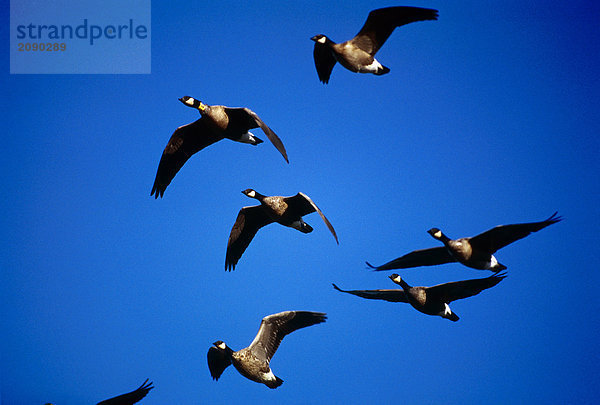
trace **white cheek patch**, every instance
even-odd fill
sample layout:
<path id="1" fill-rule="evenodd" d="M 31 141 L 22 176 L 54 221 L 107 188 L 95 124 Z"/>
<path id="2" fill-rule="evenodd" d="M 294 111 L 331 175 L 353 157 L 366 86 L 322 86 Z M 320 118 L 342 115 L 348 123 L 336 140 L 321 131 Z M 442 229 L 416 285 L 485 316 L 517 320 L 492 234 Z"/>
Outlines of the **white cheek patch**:
<path id="1" fill-rule="evenodd" d="M 442 234 L 442 232 L 438 230 L 438 231 L 434 233 L 434 237 L 439 238 L 441 238 Z"/>
<path id="2" fill-rule="evenodd" d="M 326 42 L 326 37 L 322 37 L 318 39 L 317 42 L 322 43 L 320 44 L 325 44 Z"/>
<path id="3" fill-rule="evenodd" d="M 226 344 L 223 342 L 219 344 L 218 347 L 219 348 L 223 350 L 227 349 L 226 348 Z"/>
<path id="4" fill-rule="evenodd" d="M 401 279 L 401 278 L 399 275 L 398 277 L 396 277 L 392 280 L 396 283 L 400 283 Z"/>
<path id="5" fill-rule="evenodd" d="M 185 104 L 186 104 L 193 107 L 194 105 L 195 100 L 191 97 L 186 100 L 185 99 Z"/>
<path id="6" fill-rule="evenodd" d="M 252 190 L 247 194 L 248 196 L 249 197 L 254 198 L 256 194 L 257 193 L 253 190 Z"/>

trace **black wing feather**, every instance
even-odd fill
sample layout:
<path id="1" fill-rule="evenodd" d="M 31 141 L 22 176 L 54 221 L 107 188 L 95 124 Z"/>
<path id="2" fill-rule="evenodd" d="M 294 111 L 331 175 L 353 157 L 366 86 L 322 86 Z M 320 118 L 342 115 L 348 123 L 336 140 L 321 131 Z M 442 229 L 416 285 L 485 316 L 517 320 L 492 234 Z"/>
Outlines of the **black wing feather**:
<path id="1" fill-rule="evenodd" d="M 287 163 L 289 163 L 289 161 L 286 150 L 280 138 L 276 135 L 274 131 L 263 122 L 257 114 L 248 108 L 232 108 L 226 107 L 225 110 L 230 119 L 230 125 L 237 125 L 239 130 L 243 130 L 245 132 L 251 129 L 260 127 L 270 141 L 283 156 Z"/>
<path id="2" fill-rule="evenodd" d="M 263 361 L 269 362 L 275 353 L 284 337 L 293 331 L 326 321 L 326 313 L 303 311 L 285 311 L 279 313 L 267 316 L 262 321 L 258 332 L 254 340 L 249 346 L 253 354 Z"/>
<path id="3" fill-rule="evenodd" d="M 556 211 L 554 214 L 544 221 L 518 224 L 504 225 L 500 225 L 469 239 L 470 244 L 476 249 L 493 254 L 498 250 L 514 242 L 527 236 L 532 232 L 536 232 L 550 225 L 562 220 L 562 217 L 558 216 Z"/>
<path id="4" fill-rule="evenodd" d="M 298 213 L 302 216 L 309 214 L 313 212 L 317 212 L 320 216 L 323 221 L 326 225 L 335 239 L 337 244 L 340 244 L 335 230 L 332 225 L 319 208 L 306 194 L 300 192 L 294 196 L 290 197 L 285 197 L 284 200 L 288 205 L 291 209 Z"/>
<path id="5" fill-rule="evenodd" d="M 167 187 L 180 169 L 190 157 L 202 149 L 224 138 L 216 134 L 208 127 L 205 119 L 201 118 L 195 122 L 179 127 L 172 135 L 162 154 L 151 193 L 155 198 L 162 197 Z"/>
<path id="6" fill-rule="evenodd" d="M 146 396 L 150 390 L 154 388 L 152 382 L 148 383 L 148 379 L 146 379 L 143 384 L 134 391 L 101 401 L 96 405 L 132 405 L 138 402 Z"/>
<path id="7" fill-rule="evenodd" d="M 229 356 L 222 350 L 220 350 L 213 346 L 211 346 L 208 351 L 207 355 L 207 359 L 209 370 L 213 380 L 218 380 L 223 372 L 231 363 Z"/>
<path id="8" fill-rule="evenodd" d="M 482 291 L 496 285 L 506 277 L 506 273 L 498 273 L 489 277 L 477 279 L 464 280 L 442 284 L 430 287 L 427 287 L 427 295 L 442 302 L 449 303 L 456 300 L 462 299 L 476 295 Z"/>
<path id="9" fill-rule="evenodd" d="M 332 70 L 336 63 L 336 60 L 331 51 L 327 45 L 315 42 L 313 53 L 314 62 L 318 75 L 319 79 L 322 83 L 327 84 L 330 78 Z"/>
<path id="10" fill-rule="evenodd" d="M 365 23 L 359 32 L 350 42 L 372 55 L 375 55 L 392 33 L 396 27 L 419 21 L 432 20 L 438 20 L 438 10 L 415 7 L 408 7 L 400 6 L 398 7 L 390 7 L 378 9 L 371 11 Z"/>
<path id="11" fill-rule="evenodd" d="M 239 212 L 236 220 L 229 235 L 228 244 L 226 253 L 225 270 L 230 271 L 235 270 L 235 266 L 259 229 L 273 221 L 266 213 L 262 206 L 252 206 L 242 208 Z"/>
<path id="12" fill-rule="evenodd" d="M 452 262 L 456 261 L 445 247 L 436 247 L 433 248 L 418 250 L 412 252 L 379 266 L 374 266 L 367 262 L 366 263 L 369 267 L 377 271 L 408 268 L 424 266 L 430 266 Z"/>
<path id="13" fill-rule="evenodd" d="M 405 294 L 402 289 L 387 289 L 365 290 L 343 290 L 338 287 L 334 284 L 332 284 L 334 288 L 339 291 L 357 296 L 363 298 L 370 299 L 383 300 L 391 302 L 408 302 Z"/>

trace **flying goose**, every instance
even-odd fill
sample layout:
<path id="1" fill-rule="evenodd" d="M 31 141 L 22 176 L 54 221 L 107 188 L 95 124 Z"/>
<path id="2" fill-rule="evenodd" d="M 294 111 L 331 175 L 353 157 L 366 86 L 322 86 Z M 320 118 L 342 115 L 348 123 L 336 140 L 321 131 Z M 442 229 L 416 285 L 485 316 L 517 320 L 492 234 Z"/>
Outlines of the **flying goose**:
<path id="1" fill-rule="evenodd" d="M 506 266 L 499 263 L 493 254 L 498 250 L 512 243 L 563 219 L 556 212 L 545 221 L 497 226 L 485 232 L 473 237 L 467 237 L 454 240 L 450 239 L 437 228 L 433 228 L 427 231 L 432 237 L 442 242 L 445 246 L 413 251 L 380 266 L 373 266 L 367 261 L 367 265 L 377 271 L 435 265 L 453 262 L 459 262 L 471 268 L 482 270 L 490 270 L 496 272 L 506 269 Z"/>
<path id="2" fill-rule="evenodd" d="M 335 43 L 322 33 L 311 38 L 315 43 L 313 54 L 316 68 L 320 81 L 326 84 L 329 80 L 334 65 L 338 62 L 347 69 L 353 72 L 364 73 L 371 73 L 378 75 L 389 73 L 390 69 L 384 66 L 374 58 L 375 54 L 380 49 L 396 27 L 419 21 L 430 20 L 437 20 L 438 14 L 437 10 L 414 7 L 390 7 L 373 10 L 370 12 L 366 21 L 361 29 L 355 37 L 343 43 Z"/>
<path id="3" fill-rule="evenodd" d="M 455 322 L 459 320 L 458 316 L 452 312 L 448 304 L 453 301 L 473 296 L 478 294 L 485 289 L 493 287 L 506 277 L 505 273 L 497 273 L 489 277 L 445 283 L 430 287 L 411 287 L 397 274 L 392 274 L 389 278 L 395 283 L 400 285 L 403 289 L 357 290 L 343 290 L 333 284 L 334 288 L 339 291 L 355 295 L 363 298 L 384 300 L 391 302 L 406 302 L 411 304 L 414 308 L 423 313 L 434 316 L 436 315 Z"/>
<path id="4" fill-rule="evenodd" d="M 146 379 L 143 384 L 134 391 L 101 401 L 96 405 L 132 405 L 140 401 L 147 395 L 150 390 L 154 388 L 152 382 L 148 383 L 148 379 Z"/>
<path id="5" fill-rule="evenodd" d="M 197 152 L 210 145 L 225 138 L 235 141 L 255 145 L 264 142 L 248 130 L 260 127 L 272 143 L 282 155 L 289 164 L 287 153 L 281 140 L 259 117 L 256 113 L 247 108 L 232 108 L 219 105 L 210 106 L 188 96 L 178 99 L 186 106 L 197 109 L 202 117 L 194 122 L 180 127 L 175 130 L 164 150 L 159 164 L 151 193 L 155 198 L 162 197 L 167 187 L 178 172 L 188 159 Z"/>
<path id="6" fill-rule="evenodd" d="M 208 351 L 207 356 L 208 366 L 213 380 L 218 380 L 225 369 L 232 363 L 241 375 L 253 381 L 264 384 L 271 389 L 277 388 L 283 383 L 282 379 L 274 375 L 270 367 L 270 361 L 278 348 L 283 338 L 288 334 L 298 329 L 325 322 L 326 318 L 326 313 L 302 311 L 286 311 L 267 316 L 263 318 L 257 335 L 249 346 L 238 351 L 234 351 L 222 341 L 215 341 Z"/>
<path id="7" fill-rule="evenodd" d="M 252 189 L 247 189 L 241 192 L 251 198 L 257 199 L 261 204 L 257 206 L 250 206 L 244 207 L 240 210 L 230 233 L 226 253 L 225 270 L 230 271 L 234 270 L 237 263 L 259 229 L 271 223 L 276 222 L 282 225 L 296 229 L 304 233 L 311 233 L 313 228 L 302 219 L 303 216 L 316 211 L 321 217 L 338 243 L 338 238 L 332 225 L 315 203 L 305 194 L 301 192 L 293 196 L 286 197 L 278 196 L 265 196 Z"/>

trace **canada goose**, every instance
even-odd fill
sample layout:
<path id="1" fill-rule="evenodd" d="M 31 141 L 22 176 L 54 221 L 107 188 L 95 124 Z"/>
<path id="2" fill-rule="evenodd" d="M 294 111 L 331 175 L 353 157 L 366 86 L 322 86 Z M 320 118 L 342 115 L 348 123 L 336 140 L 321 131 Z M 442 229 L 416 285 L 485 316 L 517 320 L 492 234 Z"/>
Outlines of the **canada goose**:
<path id="1" fill-rule="evenodd" d="M 387 73 L 391 70 L 384 66 L 374 58 L 375 54 L 380 49 L 396 27 L 419 21 L 430 20 L 437 20 L 438 14 L 437 10 L 414 7 L 388 7 L 374 10 L 370 12 L 364 25 L 355 37 L 343 43 L 335 43 L 322 33 L 311 38 L 315 43 L 313 54 L 316 68 L 320 81 L 326 84 L 329 80 L 334 65 L 338 62 L 347 69 L 353 72 L 364 73 L 372 73 L 376 75 L 382 75 Z"/>
<path id="2" fill-rule="evenodd" d="M 308 196 L 301 192 L 293 196 L 286 197 L 278 196 L 265 196 L 252 189 L 247 189 L 241 192 L 251 198 L 257 199 L 261 204 L 257 206 L 249 206 L 241 208 L 229 236 L 226 254 L 225 269 L 229 271 L 234 270 L 237 263 L 259 229 L 271 223 L 276 222 L 282 225 L 296 229 L 304 233 L 311 233 L 313 228 L 302 220 L 302 216 L 316 211 L 321 217 L 338 243 L 338 238 L 332 225 L 313 201 Z"/>
<path id="3" fill-rule="evenodd" d="M 188 96 L 178 99 L 184 104 L 189 107 L 198 109 L 202 117 L 194 122 L 180 127 L 175 130 L 164 150 L 159 164 L 151 193 L 155 198 L 162 197 L 167 187 L 178 172 L 188 159 L 197 152 L 210 145 L 225 138 L 242 143 L 257 145 L 264 142 L 248 131 L 251 129 L 260 127 L 272 143 L 282 155 L 289 164 L 287 153 L 283 144 L 279 137 L 260 119 L 258 115 L 248 108 L 232 108 L 220 105 L 210 106 Z"/>
<path id="4" fill-rule="evenodd" d="M 140 401 L 147 395 L 150 390 L 154 388 L 152 382 L 148 383 L 148 379 L 146 379 L 143 384 L 134 391 L 101 401 L 96 405 L 131 405 L 136 403 Z"/>
<path id="5" fill-rule="evenodd" d="M 545 221 L 497 226 L 476 236 L 451 240 L 438 229 L 434 227 L 427 232 L 434 238 L 444 243 L 444 247 L 439 247 L 414 251 L 380 266 L 373 266 L 367 261 L 367 265 L 377 271 L 435 265 L 452 262 L 459 262 L 471 268 L 482 270 L 489 270 L 497 272 L 507 268 L 499 263 L 493 254 L 498 250 L 512 243 L 561 220 L 561 216 L 557 217 L 557 211 Z"/>
<path id="6" fill-rule="evenodd" d="M 437 315 L 455 322 L 459 320 L 458 316 L 452 312 L 448 304 L 453 301 L 476 295 L 485 289 L 493 287 L 506 277 L 505 273 L 497 273 L 489 277 L 445 283 L 430 287 L 410 287 L 397 273 L 388 277 L 393 281 L 404 289 L 358 290 L 343 290 L 332 284 L 336 290 L 369 299 L 376 299 L 394 302 L 408 302 L 416 309 L 421 312 L 433 316 Z"/>
<path id="7" fill-rule="evenodd" d="M 325 322 L 326 318 L 326 313 L 302 311 L 286 311 L 267 316 L 263 318 L 257 335 L 249 346 L 241 350 L 235 352 L 222 341 L 215 341 L 208 351 L 207 356 L 208 366 L 213 379 L 217 381 L 225 369 L 232 363 L 239 373 L 251 380 L 263 384 L 272 389 L 279 387 L 284 381 L 280 378 L 274 375 L 269 364 L 271 359 L 285 336 L 298 329 Z"/>

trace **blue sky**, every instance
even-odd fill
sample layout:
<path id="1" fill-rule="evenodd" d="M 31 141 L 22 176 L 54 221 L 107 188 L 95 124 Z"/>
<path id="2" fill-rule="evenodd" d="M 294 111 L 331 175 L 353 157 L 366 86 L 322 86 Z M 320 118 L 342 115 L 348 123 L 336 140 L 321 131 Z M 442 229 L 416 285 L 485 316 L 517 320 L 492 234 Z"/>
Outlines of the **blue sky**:
<path id="1" fill-rule="evenodd" d="M 142 404 L 261 403 L 396 403 L 401 399 L 417 403 L 594 403 L 600 383 L 597 272 L 599 212 L 599 4 L 589 1 L 537 4 L 509 1 L 492 6 L 475 1 L 395 3 L 383 1 L 269 3 L 158 1 L 152 3 L 152 75 L 9 75 L 8 10 L 2 11 L 3 71 L 1 78 L 4 137 L 1 219 L 2 385 L 2 404 L 89 404 L 133 389 L 150 377 L 156 387 Z M 498 260 L 508 267 L 508 279 L 480 295 L 451 304 L 461 319 L 456 323 L 419 313 L 406 304 L 369 301 L 333 291 L 332 282 L 345 289 L 395 288 L 387 273 L 367 271 L 364 261 L 380 264 L 413 250 L 438 245 L 425 231 L 435 225 L 452 237 L 473 236 L 496 225 L 543 220 L 557 210 L 565 220 L 498 251 Z M 176 99 L 187 94 L 208 103 L 250 107 L 280 136 L 289 154 L 289 166 L 268 142 L 255 147 L 225 140 L 199 152 L 178 174 L 160 201 L 149 196 L 161 153 L 174 129 L 199 117 Z M 439 9 L 439 21 L 417 23 L 396 29 L 377 56 L 392 71 L 386 76 L 358 75 L 336 66 L 328 86 L 319 83 L 313 62 L 311 37 L 322 32 L 338 43 L 355 35 L 371 9 L 394 5 L 412 5 Z M 286 382 L 275 391 L 245 379 L 231 367 L 214 383 L 205 364 L 208 347 L 219 338 L 238 350 L 251 342 L 263 316 L 289 309 L 328 312 L 328 322 L 295 332 L 284 339 L 270 366 Z M 274 224 L 260 230 L 233 273 L 223 271 L 228 234 L 241 207 L 255 203 L 239 192 L 250 187 L 266 195 L 309 194 L 338 231 L 339 247 L 316 214 L 304 217 L 315 229 L 307 235 Z M 429 285 L 490 275 L 455 264 L 398 271 L 411 285 Z"/>

